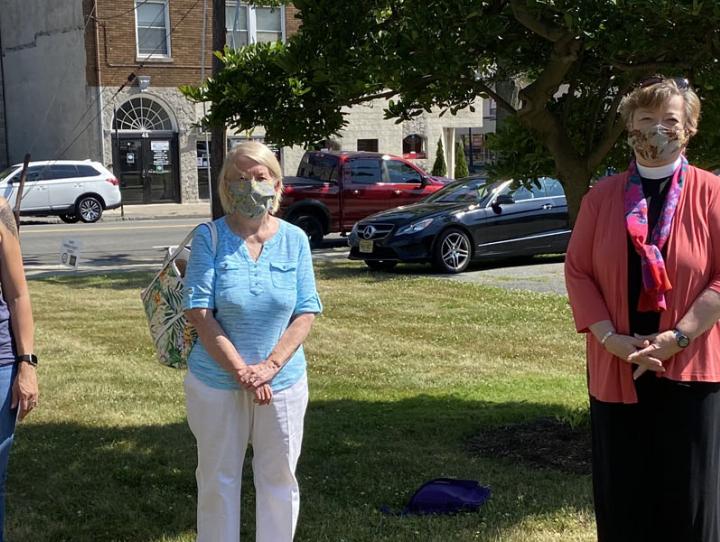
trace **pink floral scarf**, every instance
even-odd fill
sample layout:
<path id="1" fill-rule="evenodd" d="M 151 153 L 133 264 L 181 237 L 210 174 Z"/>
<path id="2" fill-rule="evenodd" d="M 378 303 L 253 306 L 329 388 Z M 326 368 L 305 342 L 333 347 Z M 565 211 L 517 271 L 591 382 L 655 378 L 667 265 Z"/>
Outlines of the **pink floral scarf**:
<path id="1" fill-rule="evenodd" d="M 651 233 L 648 232 L 648 205 L 643 191 L 642 182 L 634 160 L 630 163 L 628 180 L 625 189 L 625 213 L 627 230 L 634 247 L 641 259 L 642 279 L 642 289 L 636 310 L 643 312 L 660 312 L 666 309 L 665 293 L 672 289 L 672 285 L 667 274 L 662 252 L 670 233 L 673 219 L 686 176 L 688 161 L 683 155 L 679 167 L 674 171 L 661 214 Z"/>

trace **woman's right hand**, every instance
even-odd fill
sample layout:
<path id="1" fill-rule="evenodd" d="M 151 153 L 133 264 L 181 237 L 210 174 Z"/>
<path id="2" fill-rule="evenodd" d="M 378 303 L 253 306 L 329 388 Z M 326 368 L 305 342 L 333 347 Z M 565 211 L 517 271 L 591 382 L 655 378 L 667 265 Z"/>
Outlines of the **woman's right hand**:
<path id="1" fill-rule="evenodd" d="M 272 391 L 268 383 L 254 389 L 255 398 L 254 399 L 255 403 L 259 405 L 267 405 L 271 403 L 272 397 Z"/>
<path id="2" fill-rule="evenodd" d="M 656 358 L 648 356 L 636 357 L 632 362 L 628 361 L 629 356 L 644 348 L 648 347 L 650 343 L 648 340 L 620 334 L 612 334 L 605 342 L 604 346 L 606 350 L 615 356 L 626 362 L 637 364 L 644 369 L 656 372 L 664 372 L 665 370 L 662 361 Z"/>

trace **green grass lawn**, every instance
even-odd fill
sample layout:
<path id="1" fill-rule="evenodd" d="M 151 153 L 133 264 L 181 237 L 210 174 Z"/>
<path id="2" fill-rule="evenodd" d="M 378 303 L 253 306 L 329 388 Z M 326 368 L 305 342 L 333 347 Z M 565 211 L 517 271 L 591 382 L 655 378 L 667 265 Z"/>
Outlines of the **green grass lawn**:
<path id="1" fill-rule="evenodd" d="M 319 289 L 326 309 L 307 343 L 311 393 L 303 452 L 298 471 L 303 496 L 297 538 L 301 541 L 588 541 L 594 538 L 589 477 L 536 469 L 498 459 L 476 457 L 467 441 L 483 428 L 547 416 L 565 416 L 585 404 L 583 346 L 573 330 L 566 300 L 559 296 L 509 291 L 449 281 L 368 272 L 356 264 L 335 263 L 318 266 Z M 8 479 L 8 538 L 13 541 L 78 541 L 189 542 L 194 540 L 195 442 L 186 425 L 181 373 L 156 363 L 138 294 L 150 277 L 146 273 L 54 278 L 31 282 L 41 369 L 41 406 L 17 430 Z M 376 511 L 381 504 L 402 508 L 413 490 L 425 480 L 442 476 L 477 479 L 493 488 L 493 498 L 478 514 L 416 518 L 385 516 Z M 254 541 L 254 493 L 248 468 L 243 503 L 243 538 Z"/>

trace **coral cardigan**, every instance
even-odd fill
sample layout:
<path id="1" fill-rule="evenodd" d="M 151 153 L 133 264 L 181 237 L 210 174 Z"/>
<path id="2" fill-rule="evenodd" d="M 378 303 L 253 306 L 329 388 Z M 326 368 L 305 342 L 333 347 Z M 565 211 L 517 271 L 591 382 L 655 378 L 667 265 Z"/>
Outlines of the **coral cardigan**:
<path id="1" fill-rule="evenodd" d="M 619 333 L 629 334 L 627 236 L 624 215 L 624 188 L 629 174 L 625 172 L 602 180 L 585 195 L 570 241 L 565 262 L 566 285 L 577 331 L 586 334 L 589 394 L 600 401 L 620 403 L 637 403 L 637 397 L 632 374 L 632 366 L 609 353 L 589 331 L 589 326 L 603 320 L 611 320 Z M 690 165 L 667 242 L 665 264 L 673 289 L 666 294 L 667 308 L 661 315 L 660 330 L 672 329 L 687 312 L 699 294 L 708 288 L 720 293 L 720 178 Z M 664 363 L 666 370 L 661 377 L 679 381 L 720 382 L 720 324 L 716 324 L 687 347 Z"/>

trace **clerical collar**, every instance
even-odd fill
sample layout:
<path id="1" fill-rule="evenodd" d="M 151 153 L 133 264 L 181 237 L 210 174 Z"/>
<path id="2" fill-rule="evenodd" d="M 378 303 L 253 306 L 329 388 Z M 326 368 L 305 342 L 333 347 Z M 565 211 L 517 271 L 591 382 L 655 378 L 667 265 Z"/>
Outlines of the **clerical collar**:
<path id="1" fill-rule="evenodd" d="M 638 172 L 642 178 L 649 179 L 660 179 L 668 177 L 672 175 L 677 167 L 679 167 L 682 158 L 679 156 L 674 163 L 667 164 L 662 166 L 652 167 L 644 166 L 638 163 L 637 164 Z"/>

